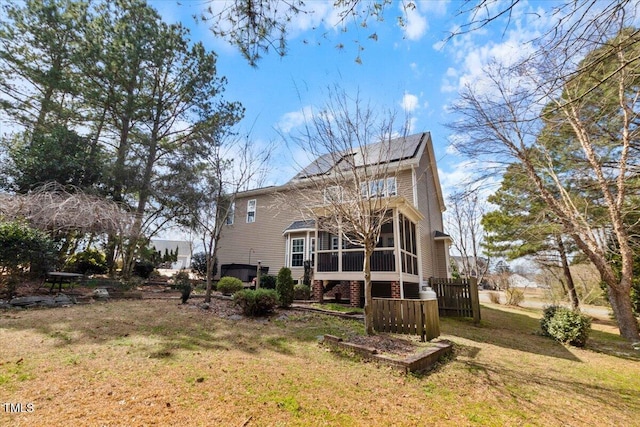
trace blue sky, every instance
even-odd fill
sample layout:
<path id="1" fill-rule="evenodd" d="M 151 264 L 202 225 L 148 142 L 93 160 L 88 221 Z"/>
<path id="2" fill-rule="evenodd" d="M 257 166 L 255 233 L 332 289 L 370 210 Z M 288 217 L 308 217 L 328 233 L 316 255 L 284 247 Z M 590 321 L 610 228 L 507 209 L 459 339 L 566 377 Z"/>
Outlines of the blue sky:
<path id="1" fill-rule="evenodd" d="M 415 9 L 405 16 L 407 24 L 402 27 L 397 24 L 397 17 L 402 15 L 401 2 L 395 2 L 387 8 L 384 22 L 369 21 L 367 28 L 349 24 L 346 31 L 331 23 L 334 19 L 332 1 L 307 1 L 308 6 L 316 11 L 315 15 L 302 17 L 292 23 L 287 56 L 281 58 L 274 52 L 263 57 L 253 69 L 235 47 L 220 39 L 216 39 L 205 24 L 195 22 L 192 16 L 199 13 L 208 3 L 200 1 L 155 0 L 150 2 L 168 22 L 180 21 L 191 29 L 192 39 L 203 43 L 218 54 L 219 73 L 228 79 L 225 95 L 226 99 L 241 102 L 247 111 L 239 129 L 250 134 L 255 144 L 276 144 L 278 149 L 266 184 L 282 184 L 295 174 L 296 163 L 306 164 L 306 154 L 284 146 L 282 134 L 294 133 L 302 123 L 302 111 L 321 107 L 327 99 L 327 88 L 336 85 L 351 94 L 358 90 L 361 97 L 383 110 L 394 109 L 411 114 L 413 132 L 429 131 L 432 135 L 441 180 L 445 193 L 453 191 L 456 185 L 468 179 L 475 166 L 473 160 L 460 158 L 449 146 L 449 131 L 443 125 L 453 119 L 447 112 L 447 105 L 455 99 L 459 88 L 469 81 L 474 82 L 481 78 L 481 68 L 492 58 L 508 61 L 531 49 L 527 42 L 540 33 L 550 21 L 536 4 L 522 2 L 515 9 L 508 26 L 504 19 L 487 28 L 443 42 L 455 27 L 465 22 L 466 16 L 457 16 L 462 3 L 458 1 L 417 1 Z M 365 48 L 360 52 L 361 64 L 357 63 L 358 44 Z M 377 41 L 368 38 L 373 32 L 378 36 Z M 548 1 L 541 4 L 547 7 L 554 3 Z M 337 44 L 345 45 L 343 49 L 336 49 Z"/>

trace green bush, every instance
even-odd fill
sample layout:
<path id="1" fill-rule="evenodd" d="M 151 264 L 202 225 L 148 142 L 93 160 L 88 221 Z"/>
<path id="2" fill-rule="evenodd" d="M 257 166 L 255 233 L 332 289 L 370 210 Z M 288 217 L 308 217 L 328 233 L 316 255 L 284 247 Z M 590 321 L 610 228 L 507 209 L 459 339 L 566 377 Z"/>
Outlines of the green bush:
<path id="1" fill-rule="evenodd" d="M 557 310 L 562 307 L 556 305 L 553 305 L 544 307 L 543 312 L 543 316 L 540 323 L 542 334 L 545 336 L 551 337 L 548 331 L 548 327 L 549 323 L 554 316 Z"/>
<path id="2" fill-rule="evenodd" d="M 275 276 L 266 275 L 262 275 L 264 276 L 261 276 L 260 284 L 260 288 L 269 289 L 276 289 L 276 280 L 277 280 Z"/>
<path id="3" fill-rule="evenodd" d="M 240 306 L 244 314 L 248 316 L 263 316 L 268 314 L 273 311 L 278 301 L 278 296 L 276 291 L 268 289 L 263 289 L 251 290 L 247 289 L 236 292 L 233 297 L 236 304 Z"/>
<path id="4" fill-rule="evenodd" d="M 191 280 L 188 273 L 182 269 L 181 271 L 175 274 L 173 278 L 174 286 L 181 291 L 181 296 L 182 304 L 185 304 L 189 298 L 192 291 L 192 287 Z"/>
<path id="5" fill-rule="evenodd" d="M 150 261 L 142 260 L 144 261 L 136 261 L 134 265 L 133 271 L 134 275 L 144 279 L 148 279 L 151 275 L 155 269 L 155 264 Z"/>
<path id="6" fill-rule="evenodd" d="M 278 296 L 278 302 L 281 307 L 288 307 L 292 304 L 294 297 L 294 285 L 290 269 L 286 267 L 283 267 L 279 270 L 276 282 L 276 289 Z"/>
<path id="7" fill-rule="evenodd" d="M 238 291 L 242 290 L 244 288 L 243 284 L 241 280 L 235 277 L 225 276 L 220 279 L 217 285 L 217 290 L 222 293 L 226 295 L 231 295 Z"/>
<path id="8" fill-rule="evenodd" d="M 26 224 L 16 221 L 9 222 L 0 222 L 0 272 L 4 271 L 10 275 L 19 274 L 28 272 L 35 277 L 39 276 L 55 268 L 55 264 L 57 259 L 57 248 L 51 238 L 45 233 L 41 231 L 30 227 Z"/>
<path id="9" fill-rule="evenodd" d="M 305 285 L 299 284 L 298 284 L 294 286 L 294 300 L 309 300 L 310 298 L 311 290 L 310 292 L 310 287 Z"/>
<path id="10" fill-rule="evenodd" d="M 68 258 L 65 266 L 65 270 L 83 274 L 105 274 L 108 270 L 105 254 L 97 249 L 88 249 L 81 252 L 75 253 Z"/>
<path id="11" fill-rule="evenodd" d="M 542 333 L 551 337 L 560 342 L 565 343 L 579 347 L 585 347 L 591 327 L 591 318 L 578 311 L 575 311 L 565 307 L 557 306 L 552 306 L 545 308 L 541 324 Z"/>

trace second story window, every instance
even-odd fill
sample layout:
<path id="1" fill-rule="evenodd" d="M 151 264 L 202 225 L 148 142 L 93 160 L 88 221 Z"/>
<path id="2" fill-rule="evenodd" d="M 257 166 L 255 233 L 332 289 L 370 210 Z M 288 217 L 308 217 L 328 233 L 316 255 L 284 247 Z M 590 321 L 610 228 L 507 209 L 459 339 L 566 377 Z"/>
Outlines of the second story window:
<path id="1" fill-rule="evenodd" d="M 231 225 L 234 223 L 235 207 L 235 202 L 233 202 L 229 207 L 227 214 L 227 216 L 225 222 L 227 225 Z"/>
<path id="2" fill-rule="evenodd" d="M 252 199 L 247 201 L 247 215 L 246 222 L 249 223 L 254 223 L 256 218 L 256 199 Z"/>
<path id="3" fill-rule="evenodd" d="M 384 178 L 363 182 L 361 185 L 361 193 L 362 197 L 366 198 L 373 197 L 387 197 L 397 195 L 397 186 L 395 177 L 388 178 Z"/>

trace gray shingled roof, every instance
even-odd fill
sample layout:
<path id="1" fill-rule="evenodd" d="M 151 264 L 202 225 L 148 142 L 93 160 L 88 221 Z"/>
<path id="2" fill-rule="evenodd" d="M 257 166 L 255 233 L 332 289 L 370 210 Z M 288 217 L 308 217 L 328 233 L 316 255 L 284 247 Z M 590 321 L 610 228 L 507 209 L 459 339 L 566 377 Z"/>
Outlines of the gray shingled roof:
<path id="1" fill-rule="evenodd" d="M 307 229 L 315 229 L 315 220 L 299 220 L 291 223 L 283 232 L 284 233 L 288 232 L 286 231 L 291 231 Z"/>
<path id="2" fill-rule="evenodd" d="M 344 159 L 353 155 L 353 161 L 357 167 L 367 165 L 371 165 L 387 163 L 408 159 L 415 157 L 419 151 L 420 145 L 426 133 L 420 133 L 413 135 L 384 141 L 371 144 L 361 147 L 354 147 L 353 151 L 338 152 L 325 154 L 317 158 L 296 175 L 293 179 L 299 179 L 327 173 L 335 167 L 339 167 L 341 162 L 346 160 Z"/>

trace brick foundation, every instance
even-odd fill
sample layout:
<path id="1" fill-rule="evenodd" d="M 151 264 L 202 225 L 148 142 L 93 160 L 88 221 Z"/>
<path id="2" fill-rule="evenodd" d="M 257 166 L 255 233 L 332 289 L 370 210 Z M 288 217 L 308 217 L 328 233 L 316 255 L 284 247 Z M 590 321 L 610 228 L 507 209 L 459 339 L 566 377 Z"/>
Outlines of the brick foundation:
<path id="1" fill-rule="evenodd" d="M 355 307 L 360 307 L 360 303 L 361 297 L 360 298 L 361 290 L 361 285 L 359 281 L 351 281 L 350 284 L 350 306 Z"/>
<path id="2" fill-rule="evenodd" d="M 402 298 L 401 297 L 401 291 L 399 282 L 394 282 L 396 281 L 392 282 L 391 283 L 391 298 L 398 299 Z"/>
<path id="3" fill-rule="evenodd" d="M 318 280 L 314 280 L 313 283 L 312 290 L 313 298 L 314 300 L 320 302 L 318 303 L 323 303 L 324 297 L 324 286 L 322 281 Z"/>

